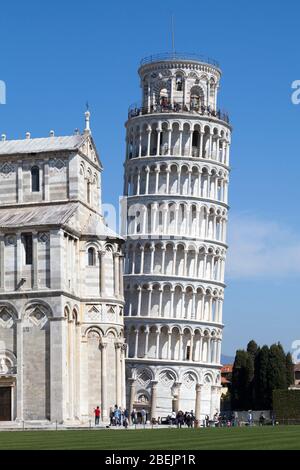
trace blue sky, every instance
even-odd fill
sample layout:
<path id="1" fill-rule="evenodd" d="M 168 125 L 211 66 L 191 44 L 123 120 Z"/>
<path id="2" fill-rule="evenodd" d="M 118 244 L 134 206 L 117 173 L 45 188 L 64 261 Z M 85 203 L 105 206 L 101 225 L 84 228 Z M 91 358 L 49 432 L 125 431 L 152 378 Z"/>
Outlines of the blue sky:
<path id="1" fill-rule="evenodd" d="M 28 129 L 34 137 L 46 136 L 52 128 L 57 135 L 71 134 L 77 126 L 82 129 L 85 104 L 89 100 L 92 116 L 92 130 L 104 165 L 103 202 L 116 204 L 123 188 L 124 126 L 128 106 L 139 99 L 140 93 L 137 69 L 140 59 L 150 54 L 171 51 L 170 16 L 174 14 L 176 51 L 202 53 L 220 61 L 223 74 L 219 105 L 229 111 L 234 129 L 231 154 L 231 167 L 229 241 L 231 245 L 228 256 L 227 285 L 224 312 L 225 323 L 223 353 L 230 354 L 253 338 L 261 344 L 280 340 L 287 349 L 299 336 L 300 237 L 299 206 L 300 195 L 299 176 L 300 165 L 299 143 L 300 107 L 291 103 L 291 83 L 300 78 L 298 46 L 299 42 L 300 4 L 296 0 L 268 1 L 217 0 L 210 2 L 169 0 L 154 2 L 140 0 L 105 2 L 95 0 L 42 2 L 31 0 L 24 2 L 20 0 L 0 5 L 0 78 L 7 84 L 7 104 L 0 107 L 0 133 L 5 132 L 10 139 L 24 137 Z"/>

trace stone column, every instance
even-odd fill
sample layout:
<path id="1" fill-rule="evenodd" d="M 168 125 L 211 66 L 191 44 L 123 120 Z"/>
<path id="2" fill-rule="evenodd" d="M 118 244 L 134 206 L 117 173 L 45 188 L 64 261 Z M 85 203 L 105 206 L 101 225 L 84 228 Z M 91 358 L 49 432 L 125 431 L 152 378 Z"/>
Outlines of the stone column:
<path id="1" fill-rule="evenodd" d="M 148 289 L 149 292 L 148 297 L 148 317 L 150 317 L 151 311 L 152 294 L 152 289 L 150 286 Z"/>
<path id="2" fill-rule="evenodd" d="M 156 156 L 159 156 L 160 154 L 160 147 L 161 135 L 161 131 L 158 127 L 157 132 L 157 147 Z"/>
<path id="3" fill-rule="evenodd" d="M 35 230 L 32 234 L 33 240 L 33 254 L 32 252 L 33 257 L 32 262 L 33 260 L 33 290 L 37 290 L 38 288 L 38 235 L 36 231 Z"/>
<path id="4" fill-rule="evenodd" d="M 64 258 L 63 253 L 65 248 L 64 241 L 64 231 L 60 229 L 58 230 L 55 229 L 50 231 L 50 253 L 51 251 L 50 263 L 51 289 L 55 289 L 62 290 L 63 288 L 67 273 L 66 272 L 66 268 L 64 262 Z"/>
<path id="5" fill-rule="evenodd" d="M 155 170 L 156 175 L 155 188 L 155 194 L 158 194 L 159 186 L 159 179 L 160 171 L 158 167 L 156 167 Z"/>
<path id="6" fill-rule="evenodd" d="M 151 400 L 151 419 L 157 419 L 157 384 L 158 382 L 154 380 L 152 380 L 151 383 L 152 387 Z"/>
<path id="7" fill-rule="evenodd" d="M 150 154 L 150 150 L 151 136 L 151 129 L 147 129 L 147 156 L 151 155 Z"/>
<path id="8" fill-rule="evenodd" d="M 88 338 L 85 336 L 81 337 L 80 344 L 80 401 L 79 406 L 81 418 L 87 422 L 89 418 L 88 399 Z M 101 374 L 102 372 L 102 364 L 101 366 Z M 101 406 L 102 409 L 102 403 Z"/>
<path id="9" fill-rule="evenodd" d="M 139 149 L 138 156 L 141 157 L 142 151 L 142 133 L 140 130 L 139 135 Z"/>
<path id="10" fill-rule="evenodd" d="M 174 289 L 172 286 L 171 291 L 171 299 L 170 304 L 171 302 L 170 315 L 171 317 L 176 318 L 176 312 L 174 310 Z"/>
<path id="11" fill-rule="evenodd" d="M 153 272 L 154 266 L 154 257 L 155 247 L 153 243 L 150 247 L 151 255 L 150 268 L 150 272 Z"/>
<path id="12" fill-rule="evenodd" d="M 105 267 L 105 261 L 104 263 L 105 257 L 105 251 L 100 251 L 100 295 L 101 297 L 105 297 L 106 286 L 105 285 L 105 276 L 106 272 Z"/>
<path id="13" fill-rule="evenodd" d="M 166 170 L 166 193 L 169 194 L 170 192 L 169 184 L 170 176 L 170 170 L 168 167 Z"/>
<path id="14" fill-rule="evenodd" d="M 132 378 L 130 378 L 128 379 L 129 385 L 129 413 L 131 413 L 134 408 L 135 397 L 136 389 L 136 379 Z M 131 420 L 131 417 L 130 418 Z"/>
<path id="15" fill-rule="evenodd" d="M 179 334 L 179 355 L 178 359 L 180 362 L 183 358 L 183 334 L 181 331 Z"/>
<path id="16" fill-rule="evenodd" d="M 187 270 L 187 263 L 188 249 L 184 249 L 184 259 L 183 272 L 183 276 L 186 277 L 188 275 Z"/>
<path id="17" fill-rule="evenodd" d="M 172 347 L 171 349 L 172 343 L 172 333 L 170 330 L 168 333 L 168 348 L 167 359 L 170 360 L 171 360 L 172 356 Z"/>
<path id="18" fill-rule="evenodd" d="M 46 161 L 44 164 L 44 186 L 43 197 L 44 201 L 49 201 L 49 163 Z"/>
<path id="19" fill-rule="evenodd" d="M 138 286 L 138 301 L 137 316 L 140 316 L 141 314 L 141 305 L 142 291 L 142 287 L 140 286 Z"/>
<path id="20" fill-rule="evenodd" d="M 131 274 L 135 274 L 135 264 L 136 254 L 135 247 L 133 247 L 132 252 L 132 259 Z"/>
<path id="21" fill-rule="evenodd" d="M 5 238 L 3 234 L 1 234 L 0 239 L 0 291 L 2 291 L 2 293 L 5 289 L 5 275 L 4 277 L 5 271 Z"/>
<path id="22" fill-rule="evenodd" d="M 170 156 L 171 152 L 171 135 L 172 129 L 170 128 L 168 128 L 168 152 L 167 152 Z"/>
<path id="23" fill-rule="evenodd" d="M 182 154 L 182 145 L 183 135 L 183 131 L 181 128 L 179 131 L 179 156 L 183 155 Z"/>
<path id="24" fill-rule="evenodd" d="M 124 296 L 124 286 L 123 269 L 124 257 L 123 255 L 119 255 L 118 260 L 119 258 L 119 293 L 121 298 L 125 297 Z"/>
<path id="25" fill-rule="evenodd" d="M 144 358 L 148 359 L 147 358 L 148 356 L 148 352 L 149 336 L 149 331 L 148 327 L 145 331 L 145 343 Z"/>
<path id="26" fill-rule="evenodd" d="M 196 391 L 195 408 L 195 417 L 200 423 L 201 413 L 201 391 L 202 385 L 200 384 L 196 384 Z"/>
<path id="27" fill-rule="evenodd" d="M 118 253 L 114 253 L 114 292 L 116 297 L 118 298 L 119 296 L 120 283 L 119 266 L 119 255 Z"/>
<path id="28" fill-rule="evenodd" d="M 159 359 L 159 342 L 160 334 L 160 330 L 158 329 L 156 333 L 156 359 Z"/>
<path id="29" fill-rule="evenodd" d="M 150 171 L 149 167 L 146 167 L 146 178 L 145 191 L 145 195 L 148 195 L 149 193 L 149 175 Z"/>
<path id="30" fill-rule="evenodd" d="M 124 408 L 126 407 L 126 375 L 125 362 L 127 351 L 127 344 L 125 343 L 121 343 L 121 407 Z"/>
<path id="31" fill-rule="evenodd" d="M 189 157 L 193 156 L 192 155 L 192 140 L 193 132 L 191 129 L 189 139 Z"/>
<path id="32" fill-rule="evenodd" d="M 176 259 L 177 249 L 178 248 L 174 247 L 173 252 L 173 261 L 172 272 L 173 270 L 172 275 L 175 276 L 176 274 Z"/>
<path id="33" fill-rule="evenodd" d="M 135 330 L 135 335 L 136 333 L 135 340 L 135 346 L 134 357 L 137 358 L 138 356 L 138 347 L 139 335 L 139 331 L 137 330 Z"/>
<path id="34" fill-rule="evenodd" d="M 64 387 L 66 370 L 66 334 L 67 320 L 64 318 L 53 318 L 49 320 L 50 322 L 50 390 L 50 417 L 51 421 L 57 421 L 60 423 L 64 421 L 66 417 L 66 411 L 65 406 L 66 400 Z"/>
<path id="35" fill-rule="evenodd" d="M 102 415 L 102 421 L 107 421 L 108 417 L 107 400 L 107 343 L 103 342 L 101 344 L 100 342 L 101 352 L 101 397 L 102 401 L 101 405 Z"/>
<path id="36" fill-rule="evenodd" d="M 115 348 L 116 368 L 116 403 L 120 406 L 121 406 L 122 396 L 122 391 L 121 386 L 122 388 L 122 381 L 121 383 L 122 378 L 121 373 L 121 348 L 122 344 L 120 342 L 116 342 L 118 343 L 115 343 Z"/>
<path id="37" fill-rule="evenodd" d="M 17 258 L 16 262 L 17 266 L 16 281 L 16 288 L 17 288 L 21 280 L 22 274 L 22 264 L 23 260 L 22 245 L 21 234 L 20 232 L 15 236 L 17 237 L 16 241 L 17 245 L 17 252 L 16 254 Z M 52 271 L 51 274 L 52 276 Z"/>
<path id="38" fill-rule="evenodd" d="M 17 399 L 16 420 L 21 421 L 23 420 L 23 328 L 22 319 L 16 320 L 17 338 L 17 379 L 16 383 L 17 385 L 16 387 Z"/>
<path id="39" fill-rule="evenodd" d="M 200 144 L 199 157 L 202 158 L 203 154 L 203 134 L 205 133 L 201 132 L 200 133 Z"/>
<path id="40" fill-rule="evenodd" d="M 144 274 L 144 246 L 140 246 L 141 255 L 140 270 L 140 274 Z"/>
<path id="41" fill-rule="evenodd" d="M 203 336 L 200 336 L 199 349 L 199 362 L 203 362 Z"/>
<path id="42" fill-rule="evenodd" d="M 162 304 L 163 300 L 163 290 L 161 286 L 159 289 L 159 316 L 161 317 L 165 316 L 163 314 Z"/>
<path id="43" fill-rule="evenodd" d="M 173 109 L 174 99 L 174 85 L 175 79 L 174 81 L 175 77 L 173 76 L 172 75 L 170 82 L 171 80 L 170 87 L 170 104 Z"/>
<path id="44" fill-rule="evenodd" d="M 190 343 L 190 361 L 193 361 L 193 355 L 194 339 L 194 333 L 192 333 Z"/>

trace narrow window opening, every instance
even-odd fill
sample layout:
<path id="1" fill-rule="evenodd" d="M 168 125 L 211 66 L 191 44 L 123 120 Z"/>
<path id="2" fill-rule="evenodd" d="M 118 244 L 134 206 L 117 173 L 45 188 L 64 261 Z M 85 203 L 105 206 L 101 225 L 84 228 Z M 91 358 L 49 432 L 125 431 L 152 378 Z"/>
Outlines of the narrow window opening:
<path id="1" fill-rule="evenodd" d="M 37 166 L 33 166 L 31 170 L 31 186 L 32 192 L 39 192 L 40 190 L 40 182 L 39 173 L 39 169 Z"/>
<path id="2" fill-rule="evenodd" d="M 26 234 L 22 234 L 22 240 L 24 248 L 25 256 L 25 264 L 28 265 L 32 265 L 33 252 L 32 247 L 33 249 L 32 234 L 28 233 L 24 233 Z"/>
<path id="3" fill-rule="evenodd" d="M 96 264 L 95 261 L 95 252 L 94 248 L 89 248 L 88 251 L 88 265 L 90 266 L 94 266 Z"/>

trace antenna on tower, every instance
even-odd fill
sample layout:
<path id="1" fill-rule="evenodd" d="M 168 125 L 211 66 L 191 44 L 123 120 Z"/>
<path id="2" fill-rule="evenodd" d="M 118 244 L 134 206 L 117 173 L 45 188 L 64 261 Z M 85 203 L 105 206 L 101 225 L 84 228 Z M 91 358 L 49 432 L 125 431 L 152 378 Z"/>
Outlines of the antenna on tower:
<path id="1" fill-rule="evenodd" d="M 175 42 L 174 25 L 174 16 L 172 13 L 171 18 L 171 25 L 172 41 L 172 52 L 174 56 L 175 54 Z"/>

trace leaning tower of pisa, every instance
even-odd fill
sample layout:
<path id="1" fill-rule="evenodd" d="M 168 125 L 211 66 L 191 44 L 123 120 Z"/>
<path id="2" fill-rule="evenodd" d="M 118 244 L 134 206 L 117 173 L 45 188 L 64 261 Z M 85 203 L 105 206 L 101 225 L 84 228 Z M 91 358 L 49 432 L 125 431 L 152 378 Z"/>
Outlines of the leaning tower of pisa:
<path id="1" fill-rule="evenodd" d="M 194 411 L 197 419 L 203 419 L 205 415 L 213 416 L 220 406 L 221 375 L 222 310 L 224 294 L 224 273 L 226 250 L 227 199 L 229 167 L 229 152 L 231 129 L 228 116 L 217 108 L 217 96 L 221 74 L 220 68 L 215 61 L 192 55 L 166 54 L 148 57 L 142 61 L 139 70 L 142 92 L 142 104 L 130 107 L 127 125 L 124 196 L 127 204 L 127 231 L 125 277 L 127 357 L 127 401 L 129 410 L 145 408 L 149 418 L 163 417 L 177 410 Z"/>

